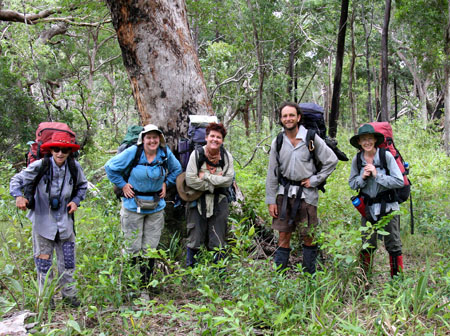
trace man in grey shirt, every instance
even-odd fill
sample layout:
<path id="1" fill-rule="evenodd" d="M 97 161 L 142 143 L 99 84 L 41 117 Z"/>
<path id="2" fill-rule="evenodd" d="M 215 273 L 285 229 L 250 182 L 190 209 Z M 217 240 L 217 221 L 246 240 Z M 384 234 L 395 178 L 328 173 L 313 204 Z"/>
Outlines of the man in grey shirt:
<path id="1" fill-rule="evenodd" d="M 279 116 L 280 122 L 284 129 L 281 149 L 277 150 L 277 139 L 273 140 L 270 151 L 269 164 L 266 181 L 266 202 L 270 214 L 273 218 L 272 228 L 279 231 L 278 247 L 275 253 L 274 260 L 279 269 L 283 269 L 287 266 L 291 249 L 290 244 L 291 236 L 299 225 L 300 235 L 303 241 L 303 270 L 314 275 L 316 268 L 316 260 L 318 252 L 318 247 L 314 240 L 314 230 L 318 224 L 317 212 L 318 198 L 318 187 L 333 171 L 337 165 L 338 159 L 334 153 L 316 133 L 311 145 L 306 143 L 307 130 L 300 123 L 302 116 L 300 109 L 296 103 L 284 102 L 279 109 Z M 318 162 L 322 162 L 322 168 L 318 172 L 310 155 L 309 146 L 314 145 L 314 154 Z"/>
<path id="2" fill-rule="evenodd" d="M 57 132 L 52 135 L 51 141 L 42 145 L 41 150 L 50 150 L 51 155 L 32 163 L 25 169 L 12 177 L 10 184 L 10 193 L 16 200 L 16 206 L 22 210 L 30 209 L 27 217 L 32 221 L 33 254 L 36 266 L 40 295 L 44 288 L 46 276 L 52 265 L 53 250 L 56 250 L 58 270 L 63 301 L 74 307 L 78 307 L 80 303 L 76 296 L 75 283 L 73 277 L 75 269 L 75 238 L 73 214 L 78 208 L 86 193 L 87 187 L 87 181 L 79 163 L 73 158 L 71 153 L 77 150 L 81 147 L 74 143 L 66 133 Z M 50 281 L 53 274 L 49 274 Z"/>

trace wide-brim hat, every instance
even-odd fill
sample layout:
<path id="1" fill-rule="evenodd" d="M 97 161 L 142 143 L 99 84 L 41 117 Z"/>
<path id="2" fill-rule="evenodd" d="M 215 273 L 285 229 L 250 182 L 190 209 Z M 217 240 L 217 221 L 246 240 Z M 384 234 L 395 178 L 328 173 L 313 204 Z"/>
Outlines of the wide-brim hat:
<path id="1" fill-rule="evenodd" d="M 45 150 L 49 149 L 53 147 L 66 148 L 71 148 L 73 153 L 74 152 L 80 149 L 80 145 L 76 144 L 75 139 L 65 132 L 54 132 L 50 141 L 43 144 L 39 147 L 43 150 Z"/>
<path id="2" fill-rule="evenodd" d="M 186 183 L 186 173 L 184 172 L 179 175 L 178 176 L 176 180 L 176 185 L 179 196 L 185 201 L 190 202 L 197 200 L 203 193 L 203 191 L 197 190 L 189 187 Z"/>
<path id="3" fill-rule="evenodd" d="M 351 145 L 358 149 L 360 148 L 359 142 L 359 138 L 361 135 L 368 134 L 373 134 L 375 137 L 376 141 L 375 145 L 376 147 L 383 143 L 384 141 L 384 136 L 382 133 L 376 132 L 373 126 L 369 124 L 364 124 L 358 129 L 358 133 L 352 137 L 351 136 L 350 143 Z"/>
<path id="4" fill-rule="evenodd" d="M 149 125 L 144 126 L 144 128 L 141 133 L 140 133 L 137 141 L 137 145 L 138 145 L 142 144 L 144 135 L 149 132 L 154 131 L 159 133 L 160 141 L 160 146 L 166 146 L 166 142 L 164 136 L 162 132 L 157 126 L 152 124 L 147 124 Z"/>

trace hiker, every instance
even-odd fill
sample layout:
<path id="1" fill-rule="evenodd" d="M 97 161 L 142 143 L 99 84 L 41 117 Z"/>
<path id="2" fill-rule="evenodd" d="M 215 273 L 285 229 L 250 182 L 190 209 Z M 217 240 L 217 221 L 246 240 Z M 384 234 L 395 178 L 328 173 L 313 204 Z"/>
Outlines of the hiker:
<path id="1" fill-rule="evenodd" d="M 141 276 L 141 287 L 146 288 L 151 280 L 155 259 L 146 257 L 146 253 L 148 248 L 157 249 L 164 224 L 164 210 L 166 203 L 164 199 L 167 189 L 175 184 L 176 177 L 182 172 L 180 164 L 166 144 L 164 136 L 157 126 L 149 124 L 140 133 L 136 144 L 128 148 L 108 161 L 104 167 L 110 181 L 123 191 L 122 206 L 120 211 L 122 231 L 125 239 L 124 252 L 128 255 L 133 266 L 139 265 Z"/>
<path id="2" fill-rule="evenodd" d="M 385 152 L 385 158 L 387 170 L 381 166 L 381 149 L 377 147 L 384 142 L 384 134 L 376 132 L 373 126 L 369 124 L 364 124 L 358 129 L 358 133 L 350 139 L 350 144 L 359 150 L 359 153 L 353 158 L 349 180 L 350 188 L 354 190 L 360 190 L 360 195 L 365 205 L 365 211 L 366 217 L 362 216 L 361 221 L 362 226 L 366 228 L 368 220 L 374 224 L 384 216 L 394 211 L 399 210 L 399 205 L 395 198 L 395 194 L 394 189 L 404 187 L 404 181 L 403 176 L 392 154 L 387 149 Z M 403 270 L 402 244 L 400 238 L 400 215 L 395 215 L 382 229 L 390 234 L 383 236 L 385 247 L 389 254 L 390 258 L 391 276 L 396 275 Z M 363 244 L 368 243 L 370 244 L 368 248 L 362 250 L 360 254 L 363 270 L 367 275 L 370 270 L 372 265 L 373 255 L 377 247 L 377 238 L 378 234 L 375 232 L 370 235 L 363 234 Z M 358 156 L 360 157 L 361 163 L 361 169 L 358 169 Z"/>
<path id="3" fill-rule="evenodd" d="M 30 209 L 27 217 L 32 221 L 32 236 L 34 260 L 36 265 L 39 294 L 43 292 L 46 276 L 52 265 L 53 251 L 56 251 L 59 280 L 63 302 L 75 307 L 79 306 L 80 302 L 76 296 L 77 292 L 74 279 L 75 265 L 75 242 L 74 213 L 78 208 L 85 197 L 88 183 L 80 165 L 71 155 L 81 147 L 71 139 L 68 133 L 62 132 L 54 132 L 50 141 L 42 144 L 41 149 L 50 150 L 50 154 L 42 159 L 33 162 L 26 168 L 12 177 L 10 184 L 10 193 L 16 200 L 16 206 L 22 210 Z M 53 272 L 47 275 L 49 282 L 53 277 Z M 54 306 L 53 298 L 49 303 Z M 73 177 L 71 170 L 75 170 Z M 39 174 L 41 178 L 37 181 Z"/>
<path id="4" fill-rule="evenodd" d="M 274 139 L 271 145 L 268 169 L 266 181 L 266 202 L 271 217 L 273 217 L 272 228 L 279 231 L 278 247 L 275 252 L 274 259 L 277 269 L 282 270 L 287 267 L 291 250 L 290 245 L 292 234 L 298 226 L 303 243 L 303 270 L 311 274 L 316 272 L 316 260 L 318 253 L 318 246 L 315 241 L 314 232 L 318 224 L 317 209 L 319 196 L 317 187 L 332 173 L 336 166 L 338 161 L 336 156 L 317 133 L 311 143 L 306 144 L 307 129 L 301 124 L 302 114 L 298 104 L 290 102 L 284 102 L 279 109 L 279 118 L 284 130 L 282 137 L 281 148 L 277 148 L 277 139 Z M 323 165 L 319 172 L 310 156 L 310 150 L 314 150 L 313 154 L 318 162 Z"/>
<path id="5" fill-rule="evenodd" d="M 227 197 L 228 189 L 232 183 L 234 176 L 233 157 L 222 145 L 227 132 L 222 123 L 210 123 L 206 129 L 206 145 L 198 148 L 191 153 L 185 175 L 185 182 L 188 187 L 197 192 L 196 200 L 187 204 L 187 246 L 186 267 L 192 267 L 195 263 L 195 257 L 202 245 L 206 243 L 208 250 L 216 250 L 214 261 L 218 262 L 225 254 L 221 251 L 226 244 L 227 227 L 229 212 L 229 202 Z"/>

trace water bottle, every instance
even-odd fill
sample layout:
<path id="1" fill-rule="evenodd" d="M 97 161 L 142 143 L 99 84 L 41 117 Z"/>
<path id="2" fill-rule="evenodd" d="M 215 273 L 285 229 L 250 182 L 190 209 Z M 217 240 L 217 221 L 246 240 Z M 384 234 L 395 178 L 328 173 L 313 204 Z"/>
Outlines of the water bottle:
<path id="1" fill-rule="evenodd" d="M 405 169 L 405 173 L 406 175 L 409 174 L 409 164 L 408 162 L 404 162 L 403 165 Z"/>
<path id="2" fill-rule="evenodd" d="M 365 205 L 364 201 L 362 197 L 354 196 L 351 198 L 352 203 L 355 207 L 360 213 L 363 217 L 366 217 L 365 206 Z"/>

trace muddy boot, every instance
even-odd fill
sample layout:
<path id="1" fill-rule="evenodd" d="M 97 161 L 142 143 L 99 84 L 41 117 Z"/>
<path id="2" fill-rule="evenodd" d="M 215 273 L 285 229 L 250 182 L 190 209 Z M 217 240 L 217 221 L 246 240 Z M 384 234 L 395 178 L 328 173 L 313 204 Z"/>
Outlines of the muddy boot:
<path id="1" fill-rule="evenodd" d="M 313 246 L 309 246 L 303 245 L 303 261 L 302 263 L 303 271 L 308 273 L 312 275 L 316 272 L 316 263 L 318 252 L 318 247 L 317 245 Z"/>
<path id="2" fill-rule="evenodd" d="M 278 247 L 276 251 L 275 250 L 274 260 L 276 267 L 278 271 L 281 271 L 287 268 L 288 263 L 291 250 L 290 248 Z"/>
<path id="3" fill-rule="evenodd" d="M 390 264 L 390 269 L 391 279 L 395 276 L 400 275 L 403 273 L 404 266 L 403 265 L 403 257 L 400 251 L 399 253 L 392 253 L 389 254 Z"/>
<path id="4" fill-rule="evenodd" d="M 155 258 L 142 258 L 142 261 L 140 265 L 141 281 L 141 289 L 145 291 L 149 294 L 160 294 L 161 290 L 157 287 L 154 287 L 150 286 L 150 284 L 153 278 L 153 274 L 155 262 Z"/>
<path id="5" fill-rule="evenodd" d="M 186 267 L 194 267 L 194 266 L 196 262 L 195 257 L 198 252 L 199 251 L 188 247 L 187 246 L 186 257 Z"/>

